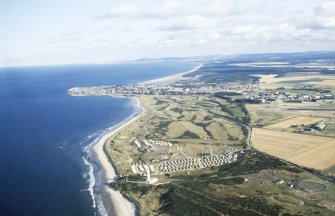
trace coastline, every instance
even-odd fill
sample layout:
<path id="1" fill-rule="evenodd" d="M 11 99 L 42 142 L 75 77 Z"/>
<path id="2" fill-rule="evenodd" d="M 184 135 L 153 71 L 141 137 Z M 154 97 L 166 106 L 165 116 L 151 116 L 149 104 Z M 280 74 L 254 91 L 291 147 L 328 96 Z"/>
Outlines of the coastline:
<path id="1" fill-rule="evenodd" d="M 108 157 L 105 152 L 104 147 L 106 142 L 111 136 L 119 131 L 139 118 L 144 111 L 144 110 L 139 104 L 138 99 L 133 97 L 128 97 L 132 100 L 136 100 L 136 105 L 137 109 L 134 114 L 122 122 L 116 125 L 112 129 L 101 136 L 95 144 L 91 147 L 91 151 L 93 152 L 96 157 L 98 162 L 101 167 L 103 172 L 102 175 L 100 189 L 102 201 L 104 207 L 108 215 L 119 216 L 132 216 L 136 215 L 136 206 L 124 197 L 122 195 L 119 191 L 114 190 L 109 186 L 105 183 L 109 183 L 118 178 L 117 171 Z"/>
<path id="2" fill-rule="evenodd" d="M 187 74 L 192 73 L 200 69 L 204 64 L 202 63 L 200 64 L 194 68 L 188 71 L 174 75 L 164 77 L 156 79 L 154 79 L 142 82 L 139 84 L 145 84 L 143 85 L 150 84 L 158 84 L 169 83 L 177 81 L 186 80 L 191 78 L 183 77 L 183 76 Z"/>
<path id="3" fill-rule="evenodd" d="M 145 113 L 145 110 L 142 106 L 141 108 L 139 99 L 135 97 L 129 96 L 128 98 L 134 101 L 134 105 L 136 109 L 135 113 L 126 119 L 122 122 L 116 125 L 109 131 L 103 134 L 98 140 L 90 149 L 96 157 L 97 161 L 102 168 L 102 176 L 100 188 L 102 202 L 105 209 L 108 215 L 119 216 L 135 216 L 137 213 L 137 207 L 132 202 L 128 200 L 118 191 L 114 190 L 103 182 L 110 182 L 118 178 L 117 171 L 113 165 L 113 163 L 106 154 L 105 149 L 105 143 L 111 136 L 127 126 L 128 125 L 140 118 L 143 113 Z M 200 69 L 204 64 L 200 64 L 193 69 L 192 70 L 174 75 L 142 82 L 139 84 L 159 84 L 173 82 L 180 80 L 189 79 L 182 76 L 196 71 Z M 124 97 L 126 96 L 112 95 L 110 96 L 115 97 Z"/>

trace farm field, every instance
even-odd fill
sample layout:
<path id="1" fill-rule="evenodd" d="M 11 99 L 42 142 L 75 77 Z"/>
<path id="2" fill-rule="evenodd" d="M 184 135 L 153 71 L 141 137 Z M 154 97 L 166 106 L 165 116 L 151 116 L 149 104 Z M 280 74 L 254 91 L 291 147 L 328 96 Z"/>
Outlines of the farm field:
<path id="1" fill-rule="evenodd" d="M 263 105 L 255 104 L 247 104 L 247 108 L 251 107 L 251 112 L 252 117 L 257 118 L 264 118 L 262 112 L 267 112 L 269 118 L 274 118 L 276 117 L 279 121 L 281 117 L 282 118 L 298 116 L 305 115 L 316 117 L 325 118 L 332 118 L 335 114 L 335 105 L 332 101 L 324 104 L 314 103 L 308 103 L 310 104 L 302 103 L 276 103 Z M 267 125 L 275 123 L 267 121 Z M 252 116 L 256 114 L 256 117 Z M 255 113 L 258 111 L 260 113 Z"/>
<path id="2" fill-rule="evenodd" d="M 287 62 L 287 68 L 280 70 L 286 65 L 285 61 L 276 62 L 257 61 L 248 67 L 249 57 L 242 61 L 242 68 L 232 66 L 233 61 L 206 63 L 197 71 L 186 76 L 195 78 L 195 82 L 182 82 L 162 88 L 154 85 L 146 89 L 139 86 L 131 86 L 115 91 L 113 87 L 100 89 L 102 94 L 113 91 L 112 95 L 136 98 L 143 111 L 133 121 L 113 134 L 105 144 L 104 149 L 117 171 L 120 178 L 108 184 L 114 189 L 120 192 L 137 206 L 139 215 L 229 215 L 233 216 L 248 215 L 304 215 L 308 216 L 321 215 L 335 215 L 335 135 L 334 131 L 335 101 L 330 98 L 335 92 L 326 88 L 335 83 L 334 71 L 323 71 L 307 68 L 309 61 L 296 67 L 291 62 Z M 257 74 L 262 74 L 262 79 L 256 78 Z M 263 91 L 261 87 L 272 89 Z M 93 88 L 93 96 L 97 93 Z"/>
<path id="3" fill-rule="evenodd" d="M 321 101 L 317 103 L 286 103 L 280 100 L 262 104 L 246 104 L 238 96 L 226 94 L 200 95 L 124 95 L 138 98 L 145 110 L 136 121 L 113 136 L 106 145 L 106 150 L 117 169 L 124 178 L 112 185 L 140 206 L 139 213 L 143 215 L 244 215 L 248 214 L 253 215 L 332 215 L 335 210 L 335 188 L 328 178 L 333 179 L 335 163 L 335 138 L 330 135 L 333 131 L 334 101 Z M 129 164 L 151 164 L 157 170 L 156 165 L 165 161 L 185 160 L 222 154 L 230 151 L 239 154 L 234 163 L 198 169 L 179 170 L 167 173 L 159 172 L 150 173 L 153 178 L 157 178 L 157 183 L 145 184 L 145 177 L 130 171 Z M 316 72 L 305 74 L 298 73 L 280 77 L 268 76 L 269 82 L 264 84 L 274 87 L 286 86 L 284 90 L 294 94 L 305 94 L 305 90 L 290 88 L 296 84 L 304 84 L 312 82 L 324 82 Z M 143 148 L 144 140 L 165 141 L 172 144 L 168 148 L 157 146 L 153 151 Z M 324 130 L 307 131 L 303 126 L 313 125 L 321 121 L 328 125 Z M 247 145 L 248 127 L 252 130 L 251 141 L 252 149 Z M 137 147 L 136 142 L 140 142 L 142 147 Z M 316 170 L 302 169 L 302 167 L 311 168 Z M 299 129 L 300 133 L 294 133 Z"/>
<path id="4" fill-rule="evenodd" d="M 244 163 L 230 168 L 223 167 L 210 170 L 205 174 L 200 172 L 191 174 L 184 173 L 180 173 L 173 175 L 168 179 L 169 183 L 156 185 L 140 184 L 132 184 L 122 181 L 117 184 L 118 189 L 124 193 L 130 194 L 131 198 L 139 202 L 141 206 L 141 212 L 151 212 L 146 215 L 221 215 L 226 214 L 239 216 L 240 215 L 250 215 L 245 213 L 247 212 L 251 215 L 331 215 L 334 211 L 335 189 L 332 183 L 320 179 L 307 172 L 301 170 L 263 153 L 251 151 L 245 158 Z M 287 185 L 291 181 L 295 182 L 296 186 L 292 188 Z"/>
<path id="5" fill-rule="evenodd" d="M 319 122 L 323 120 L 323 118 L 314 117 L 310 116 L 299 116 L 295 117 L 270 125 L 264 128 L 271 129 L 288 129 L 293 125 L 300 125 L 307 126 L 318 123 Z"/>
<path id="6" fill-rule="evenodd" d="M 270 104 L 247 104 L 246 107 L 250 115 L 251 123 L 252 126 L 258 128 L 264 128 L 273 130 L 277 130 L 287 132 L 297 132 L 299 129 L 299 133 L 306 134 L 310 134 L 321 135 L 329 137 L 335 137 L 334 118 L 335 114 L 334 103 L 325 104 L 321 104 L 313 103 L 309 104 L 301 103 L 296 104 L 292 103 L 272 103 Z M 301 130 L 302 127 L 308 127 L 322 121 L 327 125 L 324 130 L 318 131 L 314 131 L 310 132 Z"/>
<path id="7" fill-rule="evenodd" d="M 253 128 L 252 133 L 251 141 L 253 146 L 257 149 L 261 151 L 280 158 L 300 166 L 321 170 L 323 170 L 335 164 L 335 139 L 330 137 L 326 137 L 293 133 L 272 130 L 260 128 Z"/>
<path id="8" fill-rule="evenodd" d="M 310 75 L 306 76 L 306 74 L 304 73 L 295 73 L 294 77 L 293 74 L 288 75 L 290 76 L 277 77 L 277 74 L 261 75 L 256 75 L 261 78 L 260 81 L 260 85 L 261 89 L 272 89 L 280 87 L 291 87 L 296 84 L 299 84 L 312 85 L 316 87 L 323 88 L 335 88 L 335 76 L 331 75 L 327 75 L 317 74 L 314 73 Z"/>
<path id="9" fill-rule="evenodd" d="M 246 107 L 247 108 L 251 118 L 251 122 L 252 126 L 262 127 L 276 123 L 285 119 L 288 119 L 294 117 L 295 115 L 287 112 L 283 112 L 280 108 L 278 110 L 277 105 L 271 104 L 262 105 L 256 104 L 247 104 Z"/>

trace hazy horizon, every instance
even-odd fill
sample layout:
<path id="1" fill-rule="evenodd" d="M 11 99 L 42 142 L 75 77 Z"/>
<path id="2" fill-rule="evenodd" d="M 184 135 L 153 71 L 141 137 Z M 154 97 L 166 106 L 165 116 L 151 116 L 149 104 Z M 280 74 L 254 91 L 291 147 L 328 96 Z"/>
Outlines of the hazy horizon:
<path id="1" fill-rule="evenodd" d="M 133 0 L 123 1 L 119 0 L 113 1 L 102 0 L 94 4 L 88 0 L 68 2 L 64 0 L 56 1 L 28 0 L 23 2 L 15 0 L 9 1 L 0 1 L 0 42 L 0 67 L 15 66 L 112 63 L 147 58 L 181 57 L 196 56 L 262 53 L 284 53 L 314 51 L 330 51 L 335 50 L 335 14 L 335 1 L 329 0 L 320 1 L 314 0 L 307 1 L 299 0 L 288 1 L 242 0 L 212 0 L 208 1 L 200 0 L 190 1 L 162 0 L 156 1 L 150 0 L 139 2 Z"/>

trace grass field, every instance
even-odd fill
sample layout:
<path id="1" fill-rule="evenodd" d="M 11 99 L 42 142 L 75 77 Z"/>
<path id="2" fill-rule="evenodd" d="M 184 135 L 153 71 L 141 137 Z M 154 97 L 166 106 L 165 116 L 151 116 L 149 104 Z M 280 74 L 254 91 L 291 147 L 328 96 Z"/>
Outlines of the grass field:
<path id="1" fill-rule="evenodd" d="M 249 215 L 333 215 L 334 210 L 335 188 L 331 183 L 321 180 L 312 174 L 294 169 L 285 169 L 289 167 L 284 163 L 260 153 L 256 153 L 253 157 L 252 153 L 246 157 L 245 163 L 233 168 L 240 169 L 245 166 L 250 167 L 247 169 L 243 169 L 237 173 L 228 169 L 226 176 L 217 175 L 216 170 L 211 170 L 205 175 L 202 173 L 183 174 L 173 175 L 167 180 L 171 183 L 157 185 L 139 184 L 133 184 L 126 182 L 119 182 L 119 189 L 127 194 L 141 206 L 140 211 L 141 215 L 229 215 L 234 216 Z M 294 188 L 288 187 L 286 183 L 294 179 L 298 185 Z M 281 183 L 273 183 L 274 179 L 280 180 Z M 259 170 L 254 173 L 249 169 Z"/>
<path id="2" fill-rule="evenodd" d="M 201 127 L 196 125 L 191 122 L 183 121 L 174 121 L 169 124 L 168 129 L 166 134 L 166 138 L 169 139 L 176 139 L 180 137 L 182 137 L 189 132 L 189 134 L 200 139 L 207 139 L 208 136 L 207 135 L 206 131 Z"/>
<path id="3" fill-rule="evenodd" d="M 206 128 L 212 135 L 214 139 L 218 140 L 227 139 L 228 135 L 227 129 L 224 126 L 217 122 L 214 122 L 212 123 L 207 127 Z"/>
<path id="4" fill-rule="evenodd" d="M 111 137 L 109 141 L 111 144 L 106 146 L 106 151 L 111 157 L 113 161 L 116 161 L 115 165 L 119 171 L 123 175 L 131 174 L 130 163 L 142 162 L 149 163 L 153 160 L 159 160 L 169 158 L 172 156 L 162 149 L 159 152 L 149 153 L 137 148 L 133 141 L 135 139 L 139 140 L 148 139 L 169 141 L 175 145 L 171 148 L 173 159 L 181 159 L 186 158 L 184 154 L 193 156 L 202 152 L 213 152 L 213 154 L 222 154 L 226 148 L 233 146 L 242 150 L 245 138 L 241 126 L 226 120 L 219 116 L 228 116 L 232 117 L 237 112 L 239 117 L 243 118 L 244 114 L 237 106 L 219 98 L 203 96 L 173 96 L 139 95 L 138 98 L 145 110 L 141 117 L 134 122 Z M 226 111 L 221 110 L 223 105 Z M 212 110 L 216 110 L 213 114 Z M 180 149 L 184 149 L 182 153 Z"/>
<path id="5" fill-rule="evenodd" d="M 247 215 L 277 215 L 287 213 L 294 215 L 316 215 L 317 210 L 322 215 L 329 215 L 332 204 L 335 199 L 335 189 L 309 173 L 301 171 L 270 156 L 250 150 L 244 162 L 227 169 L 220 167 L 184 172 L 173 173 L 169 176 L 163 175 L 155 175 L 159 180 L 158 185 L 138 184 L 127 182 L 123 179 L 118 184 L 117 189 L 140 206 L 139 215 Z M 129 164 L 135 162 L 147 162 L 164 156 L 162 152 L 141 152 L 134 143 L 134 138 L 139 139 L 165 140 L 175 144 L 170 148 L 174 159 L 184 159 L 185 155 L 191 157 L 204 152 L 218 154 L 233 146 L 242 150 L 244 136 L 240 126 L 226 120 L 221 116 L 244 118 L 243 114 L 237 106 L 221 99 L 202 96 L 138 96 L 145 111 L 140 118 L 110 138 L 109 143 L 105 148 L 122 176 L 132 175 Z M 314 139 L 302 139 L 303 143 L 299 143 L 302 137 L 307 135 L 288 133 L 273 130 L 253 128 L 253 132 L 258 130 L 262 133 L 256 138 L 262 141 L 267 151 L 275 148 L 266 146 L 270 144 L 276 146 L 275 151 L 291 157 L 298 156 L 302 149 L 308 150 L 318 146 L 315 142 L 324 141 L 322 137 L 310 136 Z M 284 112 L 265 107 L 259 111 L 255 105 L 253 112 L 258 115 L 254 120 L 262 119 L 258 123 L 273 124 L 295 117 Z M 291 180 L 300 180 L 325 184 L 327 189 L 316 194 L 298 189 L 289 188 L 286 183 Z M 273 184 L 273 179 L 279 179 L 285 182 L 281 184 Z M 322 163 L 310 155 L 316 164 Z M 332 150 L 327 158 L 331 159 Z M 309 197 L 317 197 L 314 201 Z M 270 134 L 263 133 L 268 130 Z"/>
<path id="6" fill-rule="evenodd" d="M 251 141 L 253 146 L 257 149 L 261 151 L 301 166 L 322 170 L 327 168 L 335 164 L 335 140 L 334 138 L 318 136 L 284 132 L 266 129 L 258 128 L 253 128 L 252 133 Z"/>
<path id="7" fill-rule="evenodd" d="M 277 123 L 270 125 L 264 128 L 271 129 L 288 129 L 293 125 L 300 125 L 307 126 L 318 123 L 319 122 L 323 120 L 323 118 L 319 118 L 310 116 L 296 116 L 298 117 L 291 118 L 287 120 L 281 121 Z"/>
<path id="8" fill-rule="evenodd" d="M 250 115 L 251 115 L 251 122 L 253 126 L 262 127 L 282 121 L 284 119 L 290 118 L 294 116 L 292 114 L 278 110 L 277 109 L 276 105 L 272 104 L 263 105 L 257 104 L 247 104 L 246 106 Z"/>
<path id="9" fill-rule="evenodd" d="M 275 215 L 330 215 L 334 212 L 335 186 L 311 174 L 283 161 L 269 155 L 272 155 L 302 166 L 307 166 L 317 169 L 334 170 L 334 154 L 335 144 L 332 137 L 316 136 L 279 131 L 288 129 L 291 124 L 310 124 L 324 117 L 308 115 L 303 115 L 296 111 L 287 111 L 295 105 L 289 104 L 263 104 L 259 105 L 249 104 L 248 109 L 251 116 L 252 136 L 252 145 L 266 154 L 251 149 L 244 152 L 238 162 L 226 166 L 190 171 L 175 172 L 168 175 L 152 174 L 159 179 L 157 184 L 131 183 L 125 179 L 119 180 L 117 189 L 140 206 L 139 215 Z M 139 119 L 110 138 L 106 150 L 121 176 L 136 177 L 130 170 L 130 164 L 135 162 L 154 163 L 158 160 L 181 159 L 207 153 L 219 154 L 232 147 L 242 149 L 245 142 L 245 135 L 240 125 L 231 122 L 243 121 L 248 117 L 238 104 L 225 99 L 200 95 L 165 96 L 153 95 L 137 95 L 145 111 Z M 173 144 L 168 155 L 166 150 L 154 152 L 146 152 L 138 148 L 134 143 L 134 139 L 140 140 L 147 139 L 169 141 Z M 289 188 L 287 182 L 292 181 L 301 181 L 300 188 Z M 320 185 L 324 185 L 328 188 L 319 192 L 313 189 Z M 254 125 L 271 128 L 254 128 Z M 273 183 L 277 178 L 281 183 Z M 312 191 L 305 190 L 312 187 Z"/>

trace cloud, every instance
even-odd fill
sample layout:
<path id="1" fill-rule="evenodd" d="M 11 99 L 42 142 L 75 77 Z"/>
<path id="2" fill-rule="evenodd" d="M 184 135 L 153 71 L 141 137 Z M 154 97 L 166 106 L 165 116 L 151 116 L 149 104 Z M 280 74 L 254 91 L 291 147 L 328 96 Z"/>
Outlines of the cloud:
<path id="1" fill-rule="evenodd" d="M 57 52 L 60 58 L 64 57 L 76 59 L 82 56 L 91 61 L 91 59 L 108 60 L 112 58 L 121 59 L 141 58 L 146 57 L 200 55 L 222 53 L 222 54 L 243 52 L 280 51 L 298 51 L 315 48 L 320 49 L 335 49 L 335 1 L 312 1 L 298 0 L 294 1 L 284 0 L 271 1 L 265 0 L 168 0 L 126 1 L 113 1 L 107 6 L 102 4 L 88 9 L 81 13 L 75 25 L 62 25 L 44 32 L 43 37 L 35 43 L 40 43 L 41 49 L 48 53 Z M 24 44 L 17 39 L 13 39 L 13 51 L 20 51 Z M 35 44 L 27 50 L 35 53 Z M 73 14 L 69 14 L 67 21 L 73 19 Z M 28 41 L 35 36 L 24 37 Z M 90 17 L 90 19 L 83 19 L 83 17 Z M 10 38 L 13 38 L 21 34 L 17 34 Z"/>
<path id="2" fill-rule="evenodd" d="M 138 16 L 140 12 L 136 6 L 132 4 L 123 4 L 116 6 L 109 12 L 95 17 L 97 19 L 106 19 L 118 17 L 131 17 Z"/>
<path id="3" fill-rule="evenodd" d="M 329 29 L 334 29 L 335 27 L 335 1 L 326 1 L 320 6 L 314 8 L 314 12 L 313 17 L 312 17 L 304 23 L 303 27 L 312 29 L 316 30 Z"/>
<path id="4" fill-rule="evenodd" d="M 335 29 L 335 16 L 333 17 L 324 17 L 320 16 L 322 17 L 316 17 L 309 27 L 316 29 Z"/>
<path id="5" fill-rule="evenodd" d="M 314 11 L 316 12 L 314 13 L 320 16 L 335 16 L 335 1 L 328 1 L 324 2 L 320 7 L 315 7 Z"/>
<path id="6" fill-rule="evenodd" d="M 110 21 L 100 22 L 114 27 L 108 29 L 102 25 L 99 31 L 93 31 L 85 38 L 94 36 L 95 40 L 86 40 L 80 37 L 77 41 L 85 41 L 77 45 L 75 38 L 70 36 L 48 42 L 63 41 L 65 47 L 77 46 L 82 47 L 98 47 L 105 50 L 121 48 L 126 49 L 141 50 L 145 47 L 152 47 L 152 49 L 177 48 L 188 46 L 192 47 L 197 46 L 221 47 L 231 44 L 266 44 L 271 48 L 271 43 L 289 42 L 296 43 L 302 43 L 321 40 L 335 40 L 335 34 L 329 30 L 335 25 L 335 20 L 332 13 L 333 2 L 326 2 L 315 7 L 305 8 L 294 8 L 287 2 L 280 2 L 270 3 L 264 0 L 250 1 L 238 0 L 188 0 L 180 1 L 168 0 L 162 3 L 148 4 L 130 3 L 114 6 L 109 12 L 97 17 L 99 19 L 110 19 Z M 113 18 L 122 20 L 121 26 L 116 27 Z M 120 32 L 126 27 L 127 32 Z"/>
<path id="7" fill-rule="evenodd" d="M 180 1 L 172 0 L 168 0 L 161 4 L 155 4 L 151 6 L 147 7 L 141 7 L 141 5 L 129 4 L 122 4 L 115 7 L 111 11 L 95 17 L 97 19 L 106 19 L 120 17 L 134 18 L 149 19 L 169 19 L 178 17 L 182 17 L 196 15 L 200 15 L 204 16 L 215 17 L 232 16 L 242 14 L 249 14 L 261 12 L 264 8 L 264 4 L 263 1 L 245 1 L 241 4 L 235 0 L 213 0 L 209 1 L 195 0 L 188 0 Z"/>
<path id="8" fill-rule="evenodd" d="M 189 15 L 191 16 L 182 17 L 184 18 L 180 19 L 175 23 L 170 24 L 160 27 L 159 30 L 176 31 L 182 30 L 201 29 L 209 29 L 218 27 L 219 24 L 216 19 L 211 18 L 200 15 Z"/>

